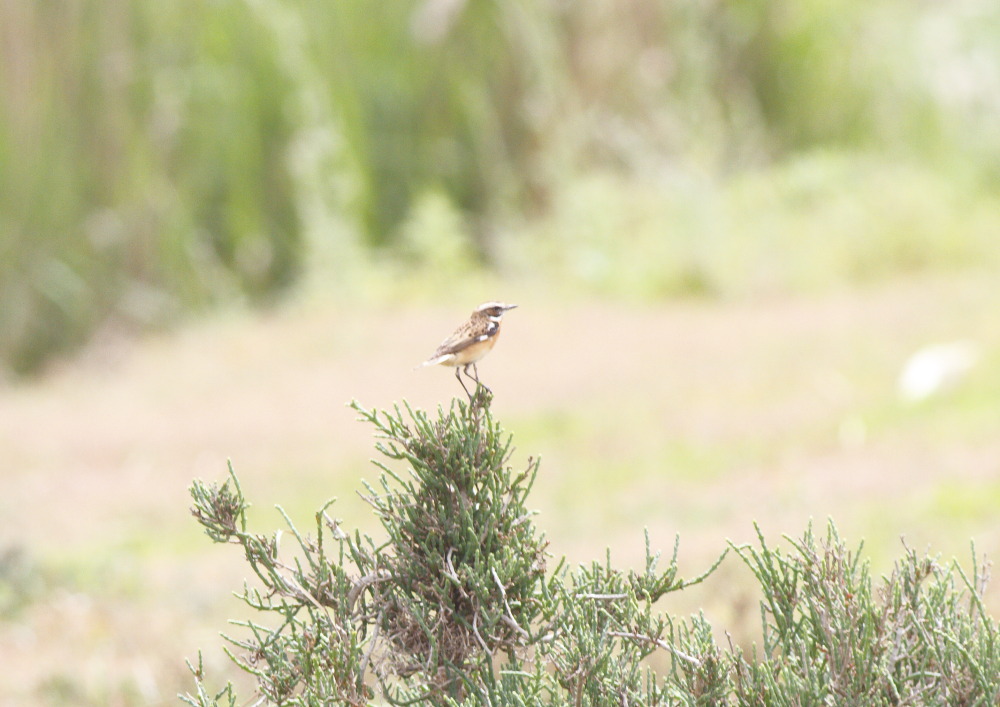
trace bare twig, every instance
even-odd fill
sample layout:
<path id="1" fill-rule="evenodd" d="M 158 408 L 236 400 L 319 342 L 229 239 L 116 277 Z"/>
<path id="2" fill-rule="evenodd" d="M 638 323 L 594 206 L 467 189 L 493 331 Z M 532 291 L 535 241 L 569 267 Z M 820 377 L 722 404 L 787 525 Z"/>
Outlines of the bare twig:
<path id="1" fill-rule="evenodd" d="M 359 664 L 358 675 L 363 678 L 372 654 L 377 644 L 384 614 L 384 609 L 379 612 L 378 616 L 374 622 L 372 635 L 369 640 L 369 644 Z"/>
<path id="2" fill-rule="evenodd" d="M 379 571 L 363 576 L 356 581 L 347 596 L 348 604 L 348 612 L 353 616 L 355 603 L 363 590 L 373 584 L 391 579 L 391 576 L 387 570 L 379 570 Z"/>
<path id="3" fill-rule="evenodd" d="M 616 637 L 625 638 L 649 643 L 670 652 L 675 656 L 683 660 L 696 667 L 700 667 L 702 663 L 696 658 L 680 651 L 661 639 L 629 632 L 609 631 L 608 635 Z"/>
<path id="4" fill-rule="evenodd" d="M 506 591 L 496 571 L 492 566 L 490 570 L 493 578 L 501 593 L 506 612 L 503 618 L 508 625 L 524 637 L 528 637 L 531 635 L 521 627 L 518 624 L 514 618 L 512 610 L 508 601 Z"/>

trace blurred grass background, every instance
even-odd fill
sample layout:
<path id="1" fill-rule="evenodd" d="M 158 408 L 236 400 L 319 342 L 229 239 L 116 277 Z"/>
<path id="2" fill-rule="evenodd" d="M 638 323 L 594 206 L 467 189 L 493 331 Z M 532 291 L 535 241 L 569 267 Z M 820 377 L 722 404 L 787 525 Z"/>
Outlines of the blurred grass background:
<path id="1" fill-rule="evenodd" d="M 353 395 L 374 406 L 402 397 L 433 406 L 452 388 L 402 377 L 481 298 L 528 299 L 504 333 L 506 365 L 491 367 L 498 416 L 515 432 L 519 450 L 545 454 L 536 498 L 555 551 L 582 560 L 600 556 L 605 543 L 639 553 L 642 524 L 666 547 L 677 530 L 693 546 L 692 573 L 758 518 L 766 530 L 799 535 L 808 516 L 832 514 L 850 542 L 861 538 L 884 570 L 901 532 L 957 553 L 977 530 L 1000 551 L 995 529 L 1000 331 L 1000 8 L 985 0 L 936 3 L 808 0 L 761 3 L 628 0 L 616 3 L 306 0 L 0 2 L 0 450 L 8 492 L 0 501 L 0 653 L 6 666 L 0 704 L 166 704 L 188 684 L 181 658 L 217 646 L 239 558 L 222 559 L 185 516 L 184 486 L 193 475 L 221 479 L 231 454 L 267 529 L 279 522 L 266 508 L 280 501 L 303 523 L 331 492 L 352 494 L 370 447 L 339 406 Z M 953 395 L 907 406 L 896 397 L 895 378 L 907 355 L 928 341 L 973 338 L 982 356 Z M 743 641 L 758 621 L 737 569 L 723 565 L 724 586 L 702 601 Z M 109 343 L 125 340 L 131 353 L 100 359 Z M 205 659 L 222 676 L 226 665 L 216 650 Z M 349 523 L 367 518 L 347 504 Z"/>
<path id="2" fill-rule="evenodd" d="M 612 4 L 416 2 L 135 2 L 80 1 L 0 4 L 4 59 L 0 68 L 0 360 L 13 373 L 33 373 L 54 355 L 80 346 L 104 325 L 144 329 L 234 298 L 266 304 L 309 275 L 353 293 L 381 275 L 446 270 L 455 278 L 476 266 L 547 278 L 591 292 L 640 298 L 792 291 L 869 280 L 900 272 L 997 264 L 1000 73 L 996 70 L 1000 13 L 991 3 L 833 2 L 767 3 L 625 2 Z"/>

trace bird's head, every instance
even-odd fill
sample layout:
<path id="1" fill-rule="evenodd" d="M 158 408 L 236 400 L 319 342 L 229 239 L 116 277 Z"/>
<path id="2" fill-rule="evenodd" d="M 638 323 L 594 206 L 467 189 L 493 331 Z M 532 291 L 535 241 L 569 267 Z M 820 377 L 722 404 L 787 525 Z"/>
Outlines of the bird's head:
<path id="1" fill-rule="evenodd" d="M 518 306 L 515 304 L 507 304 L 495 301 L 491 301 L 482 304 L 474 310 L 473 317 L 484 317 L 496 322 L 500 322 L 505 312 Z"/>

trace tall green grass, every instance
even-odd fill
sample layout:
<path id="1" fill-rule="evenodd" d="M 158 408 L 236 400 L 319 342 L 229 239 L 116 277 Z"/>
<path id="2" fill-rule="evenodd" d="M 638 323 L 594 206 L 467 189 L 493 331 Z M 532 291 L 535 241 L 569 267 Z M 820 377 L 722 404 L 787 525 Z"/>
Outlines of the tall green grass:
<path id="1" fill-rule="evenodd" d="M 147 326 L 223 299 L 269 300 L 320 261 L 327 280 L 364 279 L 390 257 L 402 269 L 530 264 L 541 258 L 581 286 L 648 296 L 746 290 L 743 252 L 779 271 L 765 286 L 783 288 L 853 272 L 877 274 L 940 262 L 982 260 L 982 230 L 990 231 L 1000 144 L 994 133 L 1000 87 L 987 59 L 999 52 L 1000 11 L 982 1 L 935 7 L 902 2 L 652 3 L 636 0 L 612 4 L 510 1 L 501 3 L 219 0 L 148 3 L 137 0 L 81 0 L 73 3 L 5 3 L 0 6 L 0 360 L 13 371 L 33 371 L 55 352 L 77 346 L 102 325 Z M 600 255 L 617 250 L 635 266 Z M 441 221 L 449 227 L 442 245 L 434 228 Z M 638 249 L 621 248 L 637 229 Z"/>
<path id="2" fill-rule="evenodd" d="M 287 161 L 288 146 L 295 130 L 285 111 L 291 83 L 270 52 L 261 50 L 272 40 L 241 3 L 86 1 L 75 3 L 5 3 L 0 8 L 7 57 L 0 69 L 0 300 L 0 356 L 13 371 L 31 371 L 54 352 L 79 344 L 104 322 L 145 325 L 235 293 L 257 298 L 291 283 L 300 264 L 300 228 Z"/>

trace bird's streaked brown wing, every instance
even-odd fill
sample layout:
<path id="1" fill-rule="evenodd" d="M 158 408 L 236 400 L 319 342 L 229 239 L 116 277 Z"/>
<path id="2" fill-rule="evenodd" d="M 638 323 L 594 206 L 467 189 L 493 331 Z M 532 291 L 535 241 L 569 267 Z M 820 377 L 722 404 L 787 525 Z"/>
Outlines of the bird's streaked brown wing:
<path id="1" fill-rule="evenodd" d="M 500 328 L 496 323 L 487 321 L 484 325 L 477 325 L 472 322 L 467 322 L 461 326 L 450 336 L 442 342 L 431 357 L 432 359 L 451 354 L 457 353 L 476 343 L 483 341 L 495 335 Z"/>

